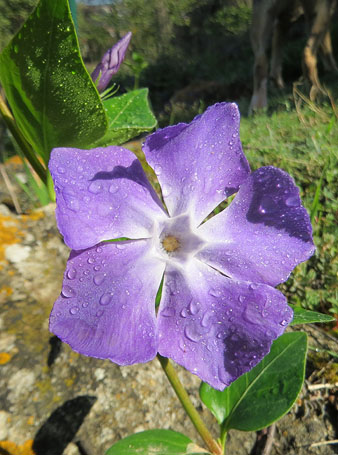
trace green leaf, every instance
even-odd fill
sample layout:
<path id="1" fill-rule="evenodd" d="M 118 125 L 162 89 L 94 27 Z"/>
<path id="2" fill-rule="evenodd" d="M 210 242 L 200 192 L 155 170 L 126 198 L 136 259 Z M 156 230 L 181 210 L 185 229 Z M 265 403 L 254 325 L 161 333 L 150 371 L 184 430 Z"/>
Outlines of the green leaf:
<path id="1" fill-rule="evenodd" d="M 294 313 L 293 319 L 290 325 L 304 324 L 311 323 L 326 323 L 330 322 L 335 321 L 335 318 L 329 315 L 308 310 L 290 304 L 290 307 L 293 309 Z"/>
<path id="2" fill-rule="evenodd" d="M 157 454 L 164 455 L 192 455 L 197 452 L 199 455 L 209 453 L 207 452 L 201 452 L 200 448 L 191 442 L 191 440 L 183 434 L 169 430 L 156 429 L 137 433 L 119 441 L 107 450 L 106 455 L 132 455 L 130 454 L 145 455 Z"/>
<path id="3" fill-rule="evenodd" d="M 213 389 L 205 383 L 201 384 L 200 395 L 202 400 L 225 430 L 234 429 L 245 431 L 254 431 L 264 428 L 280 418 L 290 409 L 297 397 L 304 381 L 307 340 L 306 334 L 301 332 L 292 332 L 283 335 L 274 341 L 269 354 L 255 367 L 249 372 L 240 377 L 222 392 Z"/>
<path id="4" fill-rule="evenodd" d="M 103 102 L 108 118 L 108 130 L 105 136 L 98 141 L 97 145 L 121 144 L 138 135 L 143 132 L 147 132 L 152 130 L 156 126 L 157 122 L 150 108 L 148 100 L 148 89 L 144 88 L 129 92 L 123 95 L 109 98 Z"/>
<path id="5" fill-rule="evenodd" d="M 103 136 L 107 127 L 107 118 L 99 95 L 82 61 L 71 15 L 67 0 L 41 0 L 24 25 L 0 55 L 0 79 L 17 123 L 26 138 L 47 163 L 51 148 L 58 146 L 69 146 L 85 148 Z"/>

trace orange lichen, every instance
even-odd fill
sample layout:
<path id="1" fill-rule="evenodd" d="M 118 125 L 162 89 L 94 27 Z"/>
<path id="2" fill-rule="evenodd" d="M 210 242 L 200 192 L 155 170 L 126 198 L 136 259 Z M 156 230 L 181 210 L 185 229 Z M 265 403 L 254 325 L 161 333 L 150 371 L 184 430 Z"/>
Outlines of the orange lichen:
<path id="1" fill-rule="evenodd" d="M 41 211 L 34 211 L 26 215 L 22 215 L 21 217 L 24 223 L 30 220 L 32 221 L 36 221 L 44 217 L 44 213 Z"/>
<path id="2" fill-rule="evenodd" d="M 33 442 L 34 441 L 30 439 L 30 440 L 25 441 L 25 443 L 21 445 L 18 445 L 11 441 L 0 441 L 0 449 L 2 449 L 11 455 L 36 455 L 32 448 Z"/>
<path id="3" fill-rule="evenodd" d="M 12 357 L 11 354 L 10 354 L 6 352 L 0 352 L 0 365 L 3 365 L 7 363 L 11 360 Z"/>
<path id="4" fill-rule="evenodd" d="M 27 420 L 27 424 L 30 425 L 34 425 L 34 416 L 29 416 Z"/>
<path id="5" fill-rule="evenodd" d="M 13 293 L 13 289 L 10 287 L 6 285 L 3 285 L 0 289 L 0 300 L 2 296 L 3 297 L 5 298 L 8 297 Z"/>
<path id="6" fill-rule="evenodd" d="M 24 233 L 19 230 L 17 223 L 14 219 L 8 216 L 0 215 L 0 262 L 5 262 L 5 247 L 19 242 L 21 238 L 24 238 Z"/>

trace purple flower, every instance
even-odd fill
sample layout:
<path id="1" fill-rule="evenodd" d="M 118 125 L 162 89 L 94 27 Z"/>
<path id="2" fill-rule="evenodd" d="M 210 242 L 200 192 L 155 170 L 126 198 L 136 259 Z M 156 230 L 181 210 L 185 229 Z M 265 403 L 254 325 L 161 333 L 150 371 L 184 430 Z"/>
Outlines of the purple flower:
<path id="1" fill-rule="evenodd" d="M 96 67 L 93 72 L 91 76 L 94 83 L 100 75 L 99 82 L 98 80 L 97 87 L 98 91 L 101 92 L 106 88 L 110 81 L 113 75 L 116 74 L 120 67 L 120 66 L 124 59 L 132 34 L 133 33 L 129 32 L 110 49 L 105 53 L 100 63 Z"/>
<path id="2" fill-rule="evenodd" d="M 269 352 L 272 341 L 282 334 L 292 318 L 292 310 L 288 307 L 285 297 L 273 287 L 286 280 L 294 267 L 311 256 L 314 251 L 308 214 L 301 204 L 297 187 L 287 173 L 271 166 L 261 168 L 251 173 L 239 140 L 239 113 L 236 104 L 220 103 L 209 108 L 189 124 L 180 124 L 159 130 L 147 138 L 143 149 L 148 162 L 158 177 L 167 212 L 147 179 L 140 163 L 130 151 L 116 146 L 87 151 L 67 148 L 54 149 L 51 156 L 50 168 L 55 184 L 57 199 L 56 215 L 59 228 L 68 246 L 72 249 L 64 277 L 62 292 L 55 304 L 50 319 L 50 330 L 80 353 L 125 365 L 152 360 L 157 352 L 176 361 L 216 389 L 222 389 L 254 366 Z M 226 209 L 204 222 L 206 218 L 220 202 L 237 191 L 237 195 Z M 155 309 L 155 298 L 164 275 L 163 292 L 157 315 Z M 117 242 L 104 242 L 121 237 L 131 239 Z"/>

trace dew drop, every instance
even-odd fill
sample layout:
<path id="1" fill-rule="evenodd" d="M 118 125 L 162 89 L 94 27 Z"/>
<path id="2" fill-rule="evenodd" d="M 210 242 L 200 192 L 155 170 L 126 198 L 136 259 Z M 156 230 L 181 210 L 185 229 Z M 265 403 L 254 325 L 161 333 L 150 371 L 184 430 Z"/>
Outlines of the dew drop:
<path id="1" fill-rule="evenodd" d="M 106 274 L 104 273 L 100 273 L 96 275 L 95 275 L 93 279 L 94 284 L 99 286 L 100 285 L 102 284 L 105 278 Z"/>
<path id="2" fill-rule="evenodd" d="M 96 315 L 97 317 L 101 317 L 103 315 L 104 311 L 102 310 L 98 310 L 100 311 L 97 311 Z"/>
<path id="3" fill-rule="evenodd" d="M 115 185 L 117 184 L 112 184 L 109 188 L 109 193 L 114 194 L 118 192 L 119 190 L 119 186 Z"/>
<path id="4" fill-rule="evenodd" d="M 96 194 L 102 191 L 103 188 L 102 183 L 101 183 L 98 181 L 93 181 L 88 187 L 88 189 L 91 193 Z"/>
<path id="5" fill-rule="evenodd" d="M 83 308 L 87 308 L 89 304 L 88 302 L 83 302 L 82 305 Z"/>
<path id="6" fill-rule="evenodd" d="M 221 296 L 221 294 L 222 294 L 220 290 L 214 289 L 210 289 L 209 292 L 210 295 L 217 298 Z"/>
<path id="7" fill-rule="evenodd" d="M 256 290 L 258 287 L 258 285 L 254 283 L 252 283 L 249 285 L 249 289 L 252 290 Z"/>
<path id="8" fill-rule="evenodd" d="M 259 209 L 258 209 L 261 214 L 269 214 L 274 213 L 277 209 L 278 208 L 276 204 L 272 198 L 268 196 L 263 196 L 263 197 L 260 204 Z"/>
<path id="9" fill-rule="evenodd" d="M 245 301 L 246 297 L 242 295 L 241 294 L 238 298 L 238 300 L 241 304 L 242 303 Z"/>
<path id="10" fill-rule="evenodd" d="M 192 300 L 189 305 L 188 308 L 190 312 L 192 315 L 196 315 L 199 311 L 200 310 L 200 306 L 199 302 L 194 302 L 196 301 Z"/>
<path id="11" fill-rule="evenodd" d="M 162 193 L 163 197 L 167 197 L 171 194 L 172 190 L 172 187 L 170 185 L 166 184 L 165 183 L 162 187 Z"/>
<path id="12" fill-rule="evenodd" d="M 288 324 L 287 320 L 283 319 L 280 323 L 280 325 L 284 327 Z"/>
<path id="13" fill-rule="evenodd" d="M 211 312 L 206 312 L 203 316 L 200 323 L 202 327 L 207 328 L 211 326 L 212 319 L 213 315 Z"/>
<path id="14" fill-rule="evenodd" d="M 161 316 L 166 317 L 173 317 L 175 314 L 175 309 L 172 307 L 166 307 L 166 309 L 165 307 L 161 313 Z"/>
<path id="15" fill-rule="evenodd" d="M 186 308 L 185 308 L 181 310 L 180 315 L 184 318 L 186 318 L 188 316 L 188 312 Z"/>
<path id="16" fill-rule="evenodd" d="M 78 314 L 79 309 L 76 305 L 75 307 L 70 308 L 70 311 L 69 309 L 70 314 L 75 315 L 77 312 Z"/>
<path id="17" fill-rule="evenodd" d="M 200 340 L 201 336 L 194 324 L 190 324 L 186 325 L 184 332 L 187 338 L 192 341 L 194 342 L 198 342 Z"/>
<path id="18" fill-rule="evenodd" d="M 75 297 L 76 293 L 74 289 L 68 285 L 64 285 L 61 292 L 64 297 L 66 298 L 70 298 Z"/>
<path id="19" fill-rule="evenodd" d="M 111 294 L 113 293 L 105 293 L 100 297 L 99 304 L 105 306 L 111 303 L 113 295 Z"/>
<path id="20" fill-rule="evenodd" d="M 89 264 L 93 264 L 95 261 L 95 259 L 91 257 L 87 259 L 87 261 Z"/>
<path id="21" fill-rule="evenodd" d="M 58 167 L 57 170 L 59 174 L 64 174 L 65 173 L 65 169 L 62 167 Z"/>
<path id="22" fill-rule="evenodd" d="M 154 171 L 157 176 L 161 175 L 162 171 L 162 167 L 159 165 L 155 165 L 154 170 Z"/>
<path id="23" fill-rule="evenodd" d="M 67 272 L 67 277 L 70 281 L 71 280 L 75 279 L 77 274 L 76 269 L 75 269 L 72 267 L 70 267 Z"/>
<path id="24" fill-rule="evenodd" d="M 285 204 L 289 207 L 295 207 L 299 205 L 299 200 L 298 196 L 294 195 L 296 196 L 292 196 L 288 197 L 285 201 Z"/>

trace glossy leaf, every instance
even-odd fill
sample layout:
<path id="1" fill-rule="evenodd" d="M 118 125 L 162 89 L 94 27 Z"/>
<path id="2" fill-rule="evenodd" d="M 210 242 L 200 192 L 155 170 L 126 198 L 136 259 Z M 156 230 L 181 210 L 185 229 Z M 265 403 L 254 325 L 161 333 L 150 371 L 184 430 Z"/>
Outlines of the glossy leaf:
<path id="1" fill-rule="evenodd" d="M 292 308 L 294 312 L 293 321 L 292 319 L 291 325 L 305 324 L 310 323 L 326 323 L 335 321 L 335 318 L 329 315 L 312 311 L 306 310 L 302 308 L 294 306 L 295 305 L 290 305 Z"/>
<path id="2" fill-rule="evenodd" d="M 0 80 L 17 123 L 27 140 L 47 163 L 51 148 L 58 146 L 68 146 L 87 148 L 105 134 L 107 126 L 106 115 L 99 95 L 82 61 L 71 15 L 67 0 L 41 0 L 36 8 L 0 56 Z"/>
<path id="3" fill-rule="evenodd" d="M 198 453 L 198 455 L 209 453 L 202 451 L 199 447 L 192 443 L 190 439 L 183 434 L 169 430 L 156 429 L 142 432 L 129 436 L 119 441 L 107 450 L 106 455 L 148 455 L 152 454 L 171 455 L 193 455 Z"/>
<path id="4" fill-rule="evenodd" d="M 225 430 L 234 429 L 245 431 L 255 431 L 266 427 L 283 416 L 291 407 L 295 401 L 301 389 L 304 380 L 307 345 L 307 338 L 305 333 L 299 332 L 292 332 L 283 335 L 274 341 L 270 353 L 255 367 L 249 372 L 240 377 L 222 392 L 213 389 L 205 383 L 201 384 L 200 395 L 202 400 Z"/>
<path id="5" fill-rule="evenodd" d="M 103 102 L 108 118 L 108 130 L 105 136 L 98 141 L 97 145 L 116 145 L 121 144 L 138 135 L 143 132 L 149 132 L 155 127 L 157 122 L 150 108 L 148 100 L 148 89 L 145 88 L 132 91 L 120 96 L 116 96 L 109 98 Z"/>

